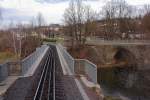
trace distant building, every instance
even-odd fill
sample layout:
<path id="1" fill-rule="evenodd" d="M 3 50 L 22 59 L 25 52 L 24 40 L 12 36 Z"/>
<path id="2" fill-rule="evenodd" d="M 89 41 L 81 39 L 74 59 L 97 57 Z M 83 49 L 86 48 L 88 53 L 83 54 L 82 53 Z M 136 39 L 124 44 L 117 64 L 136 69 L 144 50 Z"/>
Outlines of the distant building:
<path id="1" fill-rule="evenodd" d="M 58 24 L 52 24 L 48 26 L 44 26 L 38 27 L 35 29 L 41 34 L 42 38 L 51 37 L 57 36 L 61 34 L 61 32 L 62 26 Z"/>
<path id="2" fill-rule="evenodd" d="M 146 35 L 142 32 L 141 25 L 141 19 L 139 18 L 127 18 L 123 20 L 126 20 L 127 23 L 125 23 L 126 26 L 124 30 L 121 31 L 120 28 L 120 24 L 119 20 L 121 19 L 112 19 L 112 23 L 114 24 L 110 25 L 110 23 L 106 20 L 98 20 L 96 21 L 97 25 L 97 30 L 95 35 L 100 37 L 104 37 L 103 38 L 110 36 L 109 37 L 114 39 L 117 38 L 126 39 L 124 38 L 136 39 L 134 38 L 139 39 L 146 37 L 144 36 Z"/>

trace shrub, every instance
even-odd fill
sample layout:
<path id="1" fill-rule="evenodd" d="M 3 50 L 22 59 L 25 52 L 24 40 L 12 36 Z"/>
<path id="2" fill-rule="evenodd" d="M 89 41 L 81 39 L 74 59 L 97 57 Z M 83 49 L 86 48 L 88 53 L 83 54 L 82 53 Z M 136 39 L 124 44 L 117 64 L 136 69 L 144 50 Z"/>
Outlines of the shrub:
<path id="1" fill-rule="evenodd" d="M 54 38 L 47 38 L 42 40 L 44 41 L 42 42 L 54 42 L 58 41 Z"/>

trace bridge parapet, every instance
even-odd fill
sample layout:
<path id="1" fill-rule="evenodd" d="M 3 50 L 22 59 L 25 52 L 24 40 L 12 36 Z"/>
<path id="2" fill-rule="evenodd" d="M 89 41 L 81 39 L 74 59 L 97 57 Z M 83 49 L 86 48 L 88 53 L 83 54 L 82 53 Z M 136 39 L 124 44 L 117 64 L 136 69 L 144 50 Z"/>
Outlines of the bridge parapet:
<path id="1" fill-rule="evenodd" d="M 22 60 L 21 65 L 22 68 L 20 69 L 22 70 L 21 74 L 24 75 L 27 73 L 27 72 L 31 67 L 35 62 L 36 64 L 36 62 L 39 58 L 40 57 L 43 55 L 46 55 L 42 53 L 45 53 L 46 50 L 46 53 L 49 47 L 46 45 L 42 45 L 42 46 L 36 49 L 36 51 L 35 51 L 27 57 L 26 58 Z"/>
<path id="2" fill-rule="evenodd" d="M 82 74 L 88 76 L 89 79 L 96 84 L 97 84 L 97 66 L 88 60 L 86 59 L 75 59 L 75 73 L 78 74 Z"/>
<path id="3" fill-rule="evenodd" d="M 74 59 L 67 51 L 62 45 L 58 44 L 59 49 L 67 64 L 73 75 L 83 75 L 87 76 L 90 80 L 91 81 L 95 83 L 96 85 L 97 83 L 97 66 L 91 62 L 85 59 Z"/>
<path id="4" fill-rule="evenodd" d="M 74 70 L 74 63 L 75 63 L 74 59 L 66 50 L 62 45 L 58 44 L 59 49 L 62 55 L 66 61 L 66 63 L 67 63 L 69 68 L 73 75 L 75 73 Z"/>
<path id="5" fill-rule="evenodd" d="M 8 64 L 6 63 L 2 64 L 0 66 L 0 82 L 7 78 L 8 76 L 8 66 L 7 68 Z"/>
<path id="6" fill-rule="evenodd" d="M 101 38 L 95 37 L 90 37 L 92 38 L 87 38 L 86 44 L 93 45 L 150 45 L 150 40 L 130 40 L 132 39 L 128 40 L 129 39 L 125 40 L 106 40 Z"/>
<path id="7" fill-rule="evenodd" d="M 3 64 L 0 64 L 0 82 L 4 80 L 9 76 L 18 76 L 25 75 L 27 72 L 31 67 L 38 59 L 42 54 L 43 56 L 43 53 L 46 53 L 44 51 L 49 48 L 48 47 L 47 45 L 42 45 L 42 46 L 36 49 L 36 51 L 31 54 L 20 62 L 13 62 L 9 61 Z"/>

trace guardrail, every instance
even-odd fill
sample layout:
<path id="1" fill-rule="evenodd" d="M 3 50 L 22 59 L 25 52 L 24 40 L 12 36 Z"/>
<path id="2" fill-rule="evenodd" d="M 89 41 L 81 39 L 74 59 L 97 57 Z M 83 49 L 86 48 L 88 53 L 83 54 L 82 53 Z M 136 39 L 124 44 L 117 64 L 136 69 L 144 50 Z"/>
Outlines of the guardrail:
<path id="1" fill-rule="evenodd" d="M 60 50 L 60 51 L 65 59 L 67 64 L 68 64 L 68 66 L 71 70 L 74 75 L 77 74 L 75 75 L 80 74 L 87 76 L 88 76 L 89 79 L 93 82 L 97 84 L 97 66 L 91 62 L 85 59 L 74 59 L 66 50 L 62 45 L 58 44 L 58 46 Z"/>
<path id="2" fill-rule="evenodd" d="M 74 59 L 66 50 L 62 45 L 58 44 L 59 49 L 62 54 L 62 55 L 65 59 L 68 65 L 68 66 L 73 74 L 75 73 L 74 70 Z"/>
<path id="3" fill-rule="evenodd" d="M 22 71 L 21 74 L 23 75 L 30 69 L 28 68 L 32 68 L 31 67 L 35 62 L 43 53 L 46 48 L 48 48 L 48 46 L 46 45 L 42 45 L 41 47 L 37 48 L 35 52 L 34 52 L 24 59 L 22 60 L 21 65 L 22 69 L 21 67 Z"/>
<path id="4" fill-rule="evenodd" d="M 96 84 L 97 82 L 97 66 L 88 60 L 84 59 L 75 59 L 75 72 L 76 74 L 80 74 L 88 76 L 89 80 L 90 80 Z"/>
<path id="5" fill-rule="evenodd" d="M 0 82 L 4 80 L 9 76 L 16 75 L 14 76 L 18 75 L 16 76 L 24 75 L 35 62 L 44 52 L 48 46 L 46 45 L 42 45 L 42 46 L 36 49 L 36 51 L 35 51 L 27 57 L 20 62 L 7 62 L 3 64 L 0 64 Z M 21 67 L 20 65 L 21 63 Z"/>

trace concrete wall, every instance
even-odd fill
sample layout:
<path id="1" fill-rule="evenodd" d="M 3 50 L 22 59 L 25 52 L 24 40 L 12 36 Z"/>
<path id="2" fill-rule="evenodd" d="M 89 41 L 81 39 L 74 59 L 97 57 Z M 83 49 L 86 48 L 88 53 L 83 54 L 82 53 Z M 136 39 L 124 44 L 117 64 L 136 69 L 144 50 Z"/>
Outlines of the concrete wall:
<path id="1" fill-rule="evenodd" d="M 0 82 L 7 78 L 9 74 L 8 69 L 8 63 L 6 63 L 1 65 L 0 66 Z"/>

